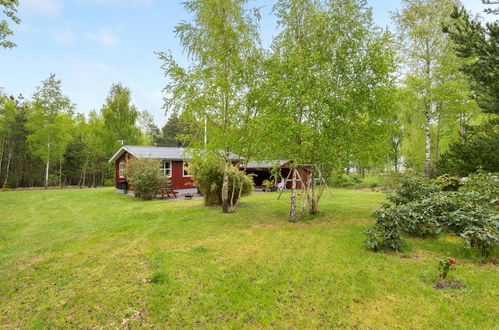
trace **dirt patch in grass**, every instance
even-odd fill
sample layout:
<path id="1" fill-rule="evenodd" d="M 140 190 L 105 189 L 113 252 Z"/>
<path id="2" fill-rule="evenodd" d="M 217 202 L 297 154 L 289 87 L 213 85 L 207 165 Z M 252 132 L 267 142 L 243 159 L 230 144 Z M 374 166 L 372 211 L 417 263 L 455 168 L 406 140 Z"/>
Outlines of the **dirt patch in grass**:
<path id="1" fill-rule="evenodd" d="M 440 280 L 434 282 L 433 287 L 436 289 L 458 289 L 458 290 L 468 288 L 464 284 L 456 280 L 452 281 Z"/>

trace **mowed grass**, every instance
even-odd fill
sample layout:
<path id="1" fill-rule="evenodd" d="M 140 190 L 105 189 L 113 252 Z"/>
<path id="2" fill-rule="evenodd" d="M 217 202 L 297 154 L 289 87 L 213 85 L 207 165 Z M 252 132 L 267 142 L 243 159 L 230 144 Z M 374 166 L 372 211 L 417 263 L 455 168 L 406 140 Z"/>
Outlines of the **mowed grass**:
<path id="1" fill-rule="evenodd" d="M 267 328 L 332 328 L 496 328 L 499 314 L 498 294 L 499 274 L 494 263 L 481 263 L 473 250 L 465 249 L 458 239 L 442 237 L 437 240 L 410 240 L 404 253 L 373 253 L 362 248 L 363 230 L 373 222 L 371 213 L 384 199 L 384 194 L 350 190 L 334 190 L 334 198 L 324 195 L 319 216 L 296 223 L 287 223 L 289 196 L 285 194 L 279 201 L 276 193 L 257 194 L 244 199 L 236 214 L 222 214 L 218 208 L 205 208 L 200 200 L 175 202 L 165 201 L 142 202 L 129 196 L 117 194 L 111 189 L 86 189 L 80 190 L 17 191 L 0 193 L 0 328 L 107 328 L 132 327 Z M 455 257 L 460 264 L 450 277 L 465 284 L 466 290 L 436 290 L 431 286 L 437 275 L 436 257 Z"/>

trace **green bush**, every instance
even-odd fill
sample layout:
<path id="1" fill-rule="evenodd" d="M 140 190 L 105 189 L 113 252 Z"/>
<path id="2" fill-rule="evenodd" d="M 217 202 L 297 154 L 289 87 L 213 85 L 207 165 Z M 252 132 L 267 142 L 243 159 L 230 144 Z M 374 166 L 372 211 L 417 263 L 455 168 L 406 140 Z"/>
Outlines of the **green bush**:
<path id="1" fill-rule="evenodd" d="M 329 180 L 330 185 L 336 187 L 351 187 L 355 184 L 354 183 L 351 177 L 348 175 L 344 173 L 339 173 L 337 174 L 332 176 Z"/>
<path id="2" fill-rule="evenodd" d="M 222 159 L 216 155 L 208 153 L 204 153 L 191 158 L 189 165 L 189 171 L 194 181 L 204 197 L 204 202 L 206 206 L 221 205 L 222 201 L 222 189 L 224 170 L 224 163 Z M 234 204 L 238 202 L 239 191 L 242 183 L 242 188 L 241 197 L 250 195 L 254 188 L 253 178 L 241 171 L 235 166 L 231 166 L 229 177 L 229 198 Z"/>
<path id="3" fill-rule="evenodd" d="M 494 175 L 479 172 L 474 175 L 463 185 L 459 191 L 435 191 L 435 187 L 425 181 L 423 185 L 412 179 L 404 178 L 398 189 L 387 204 L 383 205 L 375 214 L 377 220 L 375 226 L 366 232 L 367 237 L 366 242 L 367 246 L 373 250 L 388 249 L 399 250 L 403 233 L 415 236 L 430 236 L 444 231 L 456 234 L 465 240 L 466 245 L 477 249 L 482 256 L 489 257 L 492 251 L 499 243 L 499 216 L 497 212 L 498 204 L 499 182 Z M 425 190 L 429 195 L 424 197 Z M 415 190 L 411 193 L 409 187 Z M 402 204 L 402 200 L 408 201 Z"/>
<path id="4" fill-rule="evenodd" d="M 393 213 L 395 210 L 388 205 L 386 205 L 375 212 L 376 224 L 363 233 L 366 235 L 365 246 L 374 251 L 389 250 L 399 251 L 402 247 L 403 243 L 403 239 L 401 227 L 398 223 L 397 218 Z"/>
<path id="5" fill-rule="evenodd" d="M 447 175 L 449 174 L 445 174 L 440 176 L 433 180 L 433 183 L 437 186 L 438 186 L 440 190 L 445 191 L 457 191 L 461 185 L 461 181 L 458 177 Z"/>
<path id="6" fill-rule="evenodd" d="M 145 200 L 151 200 L 157 195 L 165 180 L 165 179 L 159 172 L 160 162 L 154 159 L 148 159 L 132 158 L 127 163 L 126 170 L 126 174 L 134 192 L 135 197 Z"/>
<path id="7" fill-rule="evenodd" d="M 470 175 L 468 179 L 464 181 L 464 182 L 460 190 L 466 192 L 475 192 L 479 193 L 479 202 L 486 203 L 493 207 L 499 208 L 499 179 L 497 174 L 488 173 L 482 170 L 479 170 L 475 173 Z"/>
<path id="8" fill-rule="evenodd" d="M 406 204 L 413 201 L 417 201 L 427 197 L 434 193 L 439 191 L 439 187 L 432 183 L 430 179 L 419 173 L 413 172 L 408 172 L 400 175 L 396 186 L 392 194 L 388 198 L 389 201 L 396 205 Z"/>
<path id="9" fill-rule="evenodd" d="M 105 179 L 104 182 L 104 186 L 107 187 L 111 187 L 115 185 L 115 180 L 112 178 L 107 178 L 109 179 Z"/>

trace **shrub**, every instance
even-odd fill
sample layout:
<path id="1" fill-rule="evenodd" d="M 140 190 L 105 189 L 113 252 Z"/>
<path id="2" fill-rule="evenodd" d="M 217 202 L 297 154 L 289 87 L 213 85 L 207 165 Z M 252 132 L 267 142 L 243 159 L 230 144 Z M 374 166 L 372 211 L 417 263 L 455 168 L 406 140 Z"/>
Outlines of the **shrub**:
<path id="1" fill-rule="evenodd" d="M 127 162 L 126 172 L 128 179 L 134 191 L 135 197 L 145 200 L 152 200 L 158 193 L 165 180 L 165 178 L 161 175 L 159 170 L 160 164 L 158 160 L 152 159 L 146 159 L 134 158 Z"/>
<path id="2" fill-rule="evenodd" d="M 350 187 L 354 185 L 352 178 L 348 175 L 344 173 L 340 173 L 333 176 L 329 179 L 331 186 L 338 187 Z"/>
<path id="3" fill-rule="evenodd" d="M 417 201 L 427 197 L 435 192 L 439 191 L 438 187 L 431 182 L 428 178 L 419 173 L 413 172 L 406 172 L 408 173 L 401 174 L 399 178 L 396 186 L 394 190 L 393 194 L 388 197 L 388 200 L 397 205 L 408 203 L 413 201 Z"/>
<path id="4" fill-rule="evenodd" d="M 115 185 L 115 180 L 112 178 L 108 178 L 104 180 L 104 186 L 107 187 L 111 187 Z"/>
<path id="5" fill-rule="evenodd" d="M 483 170 L 479 170 L 475 173 L 470 175 L 468 179 L 464 182 L 460 191 L 469 192 L 477 192 L 480 197 L 480 202 L 486 203 L 493 207 L 499 207 L 499 179 L 497 175 L 490 173 L 484 172 Z"/>
<path id="6" fill-rule="evenodd" d="M 204 202 L 206 206 L 219 205 L 222 203 L 222 190 L 224 167 L 224 163 L 222 159 L 216 155 L 205 153 L 191 158 L 189 165 L 189 171 L 194 181 L 204 197 Z M 231 166 L 229 177 L 229 199 L 235 203 L 238 201 L 239 190 L 242 183 L 242 191 L 241 196 L 247 196 L 253 191 L 254 187 L 253 178 L 241 171 L 236 166 Z"/>
<path id="7" fill-rule="evenodd" d="M 393 250 L 398 251 L 402 248 L 403 240 L 401 228 L 397 221 L 397 217 L 393 216 L 394 208 L 392 208 L 387 205 L 387 206 L 380 209 L 375 212 L 376 222 L 375 226 L 372 227 L 365 231 L 366 238 L 365 243 L 366 247 L 374 251 L 389 250 Z"/>
<path id="8" fill-rule="evenodd" d="M 391 196 L 390 201 L 376 212 L 376 223 L 374 227 L 366 232 L 367 238 L 366 243 L 371 249 L 376 250 L 383 248 L 398 250 L 401 244 L 401 232 L 416 236 L 428 236 L 444 231 L 451 232 L 463 238 L 468 246 L 477 249 L 482 256 L 489 257 L 492 251 L 499 243 L 499 216 L 497 212 L 497 196 L 499 189 L 499 182 L 495 176 L 484 173 L 477 173 L 457 191 L 444 191 L 436 192 L 435 187 L 427 181 L 420 181 L 405 177 L 395 194 Z M 429 192 L 425 198 L 423 191 Z M 414 192 L 410 191 L 409 187 L 413 187 Z"/>
<path id="9" fill-rule="evenodd" d="M 457 191 L 461 185 L 461 182 L 459 178 L 454 176 L 450 176 L 447 174 L 445 174 L 440 176 L 433 180 L 433 183 L 437 186 L 438 186 L 440 190 L 445 191 Z"/>

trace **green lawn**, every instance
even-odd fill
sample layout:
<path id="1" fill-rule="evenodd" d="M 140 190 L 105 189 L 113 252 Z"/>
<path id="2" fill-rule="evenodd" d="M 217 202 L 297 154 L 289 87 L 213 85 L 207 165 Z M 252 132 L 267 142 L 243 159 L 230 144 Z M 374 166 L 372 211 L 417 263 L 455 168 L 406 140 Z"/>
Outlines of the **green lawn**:
<path id="1" fill-rule="evenodd" d="M 257 194 L 245 199 L 235 215 L 223 215 L 219 209 L 202 207 L 202 201 L 169 202 L 165 201 L 142 202 L 131 197 L 114 193 L 112 189 L 62 190 L 0 192 L 0 328 L 127 327 L 195 327 L 208 328 L 235 327 L 262 328 L 266 327 L 291 328 L 339 327 L 344 328 L 495 328 L 499 315 L 498 293 L 499 273 L 494 263 L 482 264 L 472 250 L 465 249 L 459 240 L 443 237 L 437 240 L 408 240 L 407 252 L 396 254 L 372 253 L 362 248 L 363 232 L 372 221 L 371 213 L 384 198 L 384 194 L 349 190 L 335 190 L 335 198 L 325 196 L 321 205 L 321 216 L 294 224 L 287 223 L 288 195 L 278 202 L 276 193 Z M 461 264 L 449 277 L 463 282 L 469 288 L 464 290 L 434 290 L 432 285 L 437 273 L 436 257 L 453 256 Z"/>

